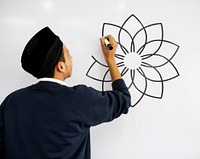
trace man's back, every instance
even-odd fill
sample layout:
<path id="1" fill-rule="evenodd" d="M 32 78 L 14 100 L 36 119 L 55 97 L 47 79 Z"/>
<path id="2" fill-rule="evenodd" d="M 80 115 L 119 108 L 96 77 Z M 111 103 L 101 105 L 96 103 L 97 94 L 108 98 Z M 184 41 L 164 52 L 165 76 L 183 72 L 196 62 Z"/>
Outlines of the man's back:
<path id="1" fill-rule="evenodd" d="M 99 124 L 103 122 L 110 121 L 122 114 L 127 112 L 130 103 L 128 91 L 122 79 L 117 82 L 115 82 L 114 87 L 121 89 L 124 94 L 120 94 L 117 90 L 114 92 L 100 92 L 82 85 L 74 87 L 69 87 L 58 84 L 54 82 L 43 81 L 31 86 L 17 91 L 8 96 L 2 104 L 0 120 L 0 125 L 3 129 L 3 140 L 4 145 L 3 149 L 6 159 L 48 159 L 53 158 L 66 159 L 70 158 L 77 159 L 90 159 L 90 136 L 89 131 L 90 127 Z"/>

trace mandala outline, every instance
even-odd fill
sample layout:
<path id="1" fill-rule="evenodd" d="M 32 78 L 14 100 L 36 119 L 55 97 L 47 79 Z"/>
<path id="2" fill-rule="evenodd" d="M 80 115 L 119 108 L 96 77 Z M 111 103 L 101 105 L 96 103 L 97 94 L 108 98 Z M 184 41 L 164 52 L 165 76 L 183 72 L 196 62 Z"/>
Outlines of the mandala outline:
<path id="1" fill-rule="evenodd" d="M 137 99 L 132 101 L 132 107 L 136 106 L 142 99 L 145 95 L 152 98 L 162 99 L 164 92 L 164 82 L 174 79 L 180 75 L 175 65 L 171 61 L 179 50 L 179 45 L 167 40 L 164 40 L 164 31 L 162 23 L 155 23 L 148 25 L 144 26 L 140 20 L 133 13 L 123 22 L 121 26 L 116 24 L 108 23 L 103 23 L 102 30 L 102 36 L 105 36 L 105 32 L 106 27 L 112 27 L 118 30 L 118 35 L 116 35 L 116 40 L 121 49 L 121 53 L 116 52 L 115 58 L 119 60 L 117 63 L 118 68 L 121 69 L 122 67 L 121 75 L 124 76 L 128 73 L 130 76 L 130 82 L 129 84 L 125 81 L 129 90 L 133 88 L 140 94 Z M 86 72 L 86 76 L 96 81 L 101 82 L 102 90 L 103 92 L 105 89 L 105 83 L 113 81 L 110 79 L 106 79 L 109 72 L 108 66 L 104 64 L 99 61 L 93 56 L 92 57 L 94 61 Z M 141 63 L 139 67 L 134 69 L 126 67 L 124 60 L 126 54 L 137 53 L 141 58 Z M 102 67 L 105 67 L 106 69 L 102 79 L 92 76 L 90 73 L 93 67 L 97 64 Z M 138 23 L 141 28 L 136 31 L 133 36 L 125 27 L 131 19 Z M 166 46 L 175 48 L 170 57 L 166 57 L 166 56 L 159 53 L 164 45 L 168 45 Z M 163 77 L 163 73 L 160 69 L 167 66 L 165 65 L 169 65 L 171 69 L 172 68 L 176 75 L 171 75 L 168 77 Z M 157 39 L 151 39 L 151 37 L 148 30 L 154 27 L 159 28 L 160 32 L 160 37 Z M 158 85 L 160 88 L 158 96 L 154 94 L 149 90 L 150 81 L 154 85 Z M 157 62 L 161 64 L 156 65 L 145 61 L 146 60 L 151 60 L 152 58 L 156 58 L 164 60 L 166 62 Z M 145 69 L 151 69 L 158 75 L 157 79 L 153 79 L 156 77 L 148 77 L 147 72 L 145 72 Z M 126 46 L 128 42 L 125 44 L 123 43 L 122 34 L 125 33 L 130 39 L 130 45 L 128 49 Z M 143 44 L 137 48 L 137 37 L 140 33 L 144 35 Z M 142 87 L 136 84 L 136 78 L 139 74 L 141 79 L 142 77 L 144 83 Z M 153 52 L 147 53 L 146 48 L 155 44 L 157 48 Z M 130 91 L 131 95 L 133 93 Z"/>

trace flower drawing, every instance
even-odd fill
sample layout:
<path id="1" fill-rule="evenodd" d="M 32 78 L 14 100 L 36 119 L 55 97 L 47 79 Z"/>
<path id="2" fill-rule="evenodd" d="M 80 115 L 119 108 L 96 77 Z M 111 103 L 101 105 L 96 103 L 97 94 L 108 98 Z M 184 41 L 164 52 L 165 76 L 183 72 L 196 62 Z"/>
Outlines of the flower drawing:
<path id="1" fill-rule="evenodd" d="M 110 23 L 103 23 L 102 30 L 102 37 L 112 33 L 118 44 L 118 48 L 115 55 L 117 65 L 121 72 L 121 74 L 126 83 L 127 87 L 128 87 L 132 97 L 132 107 L 136 106 L 143 98 L 145 96 L 153 98 L 161 99 L 163 97 L 164 87 L 164 82 L 171 80 L 179 76 L 179 72 L 175 66 L 172 62 L 173 57 L 175 56 L 179 48 L 178 45 L 170 41 L 164 39 L 164 32 L 162 23 L 156 23 L 148 25 L 143 25 L 141 21 L 134 15 L 132 14 L 124 21 L 122 25 L 118 25 Z M 92 56 L 94 61 L 91 65 L 86 74 L 90 78 L 99 82 L 101 82 L 102 90 L 105 91 L 106 89 L 106 83 L 111 82 L 108 66 L 104 63 Z M 93 70 L 97 69 L 97 67 L 103 67 L 105 72 L 101 75 L 95 75 Z"/>

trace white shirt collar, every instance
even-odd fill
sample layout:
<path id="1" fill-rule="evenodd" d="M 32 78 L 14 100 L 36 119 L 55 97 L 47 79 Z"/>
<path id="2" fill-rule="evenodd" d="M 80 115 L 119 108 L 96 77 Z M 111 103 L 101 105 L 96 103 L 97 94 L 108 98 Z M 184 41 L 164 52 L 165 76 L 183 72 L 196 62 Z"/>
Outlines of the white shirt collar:
<path id="1" fill-rule="evenodd" d="M 44 81 L 53 82 L 57 83 L 61 85 L 67 86 L 67 84 L 63 81 L 53 78 L 41 78 L 37 80 L 39 81 L 37 82 Z"/>

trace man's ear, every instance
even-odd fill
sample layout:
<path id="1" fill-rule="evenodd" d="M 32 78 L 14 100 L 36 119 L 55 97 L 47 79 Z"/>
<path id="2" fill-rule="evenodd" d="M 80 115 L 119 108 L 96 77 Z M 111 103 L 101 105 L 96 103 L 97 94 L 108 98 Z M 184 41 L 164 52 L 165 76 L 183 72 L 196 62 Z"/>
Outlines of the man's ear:
<path id="1" fill-rule="evenodd" d="M 58 62 L 58 64 L 56 66 L 56 70 L 59 72 L 64 72 L 64 63 L 62 62 Z"/>

